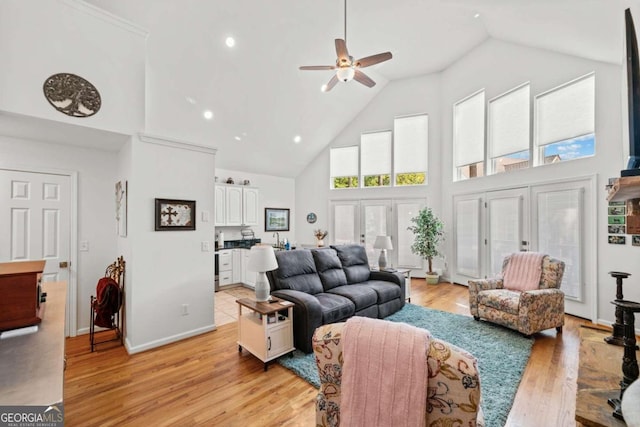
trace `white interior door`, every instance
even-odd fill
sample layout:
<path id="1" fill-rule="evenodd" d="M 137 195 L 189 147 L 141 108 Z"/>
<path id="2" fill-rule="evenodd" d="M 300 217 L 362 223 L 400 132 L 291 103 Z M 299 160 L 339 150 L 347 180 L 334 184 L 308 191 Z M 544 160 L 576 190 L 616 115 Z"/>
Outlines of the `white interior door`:
<path id="1" fill-rule="evenodd" d="M 466 284 L 469 280 L 483 277 L 482 273 L 484 269 L 481 262 L 481 254 L 483 253 L 482 234 L 484 230 L 482 226 L 483 199 L 484 195 L 471 194 L 471 195 L 454 196 L 454 267 L 451 273 L 451 280 L 457 283 L 462 283 Z"/>
<path id="2" fill-rule="evenodd" d="M 46 260 L 42 281 L 65 281 L 69 284 L 70 247 L 71 189 L 71 176 L 0 169 L 0 252 L 0 262 L 34 260 Z M 75 315 L 75 310 L 71 310 L 72 293 L 69 288 L 67 310 L 68 316 Z M 68 336 L 70 322 L 68 317 L 66 330 Z"/>
<path id="3" fill-rule="evenodd" d="M 487 221 L 487 256 L 488 276 L 493 277 L 501 273 L 503 260 L 508 255 L 515 252 L 529 250 L 529 221 L 528 188 L 517 188 L 508 190 L 495 191 L 486 193 Z"/>
<path id="4" fill-rule="evenodd" d="M 413 224 L 410 220 L 417 216 L 420 210 L 426 206 L 426 200 L 422 199 L 408 199 L 406 200 L 399 200 L 395 202 L 394 207 L 397 227 L 396 238 L 393 242 L 396 257 L 395 260 L 397 267 L 404 268 L 418 269 L 420 273 L 424 274 L 424 260 L 418 255 L 413 254 L 411 247 L 414 241 L 415 235 L 410 231 L 406 229 Z"/>

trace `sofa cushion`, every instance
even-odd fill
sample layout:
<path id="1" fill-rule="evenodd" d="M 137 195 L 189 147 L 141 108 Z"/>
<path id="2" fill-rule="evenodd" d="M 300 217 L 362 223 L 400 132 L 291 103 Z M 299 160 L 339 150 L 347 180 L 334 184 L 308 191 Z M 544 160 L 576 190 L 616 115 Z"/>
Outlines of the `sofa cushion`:
<path id="1" fill-rule="evenodd" d="M 516 315 L 519 313 L 520 298 L 521 292 L 504 289 L 498 289 L 494 290 L 490 290 L 480 291 L 478 294 L 478 305 L 494 308 L 500 311 Z"/>
<path id="2" fill-rule="evenodd" d="M 271 276 L 274 280 L 274 289 L 290 289 L 308 293 L 314 295 L 323 292 L 322 284 L 318 275 L 313 257 L 309 250 L 296 250 L 294 251 L 275 251 L 276 259 L 278 263 L 278 269 L 272 272 Z"/>
<path id="3" fill-rule="evenodd" d="M 338 286 L 347 285 L 347 281 L 346 276 L 336 252 L 334 249 L 326 248 L 326 249 L 311 250 L 315 262 L 316 268 L 325 291 L 327 291 Z"/>
<path id="4" fill-rule="evenodd" d="M 348 282 L 350 284 L 359 283 L 368 280 L 370 275 L 370 272 L 367 255 L 364 247 L 360 245 L 338 245 L 330 247 L 337 251 L 338 257 L 340 260 Z"/>
<path id="5" fill-rule="evenodd" d="M 323 324 L 332 323 L 347 319 L 355 314 L 355 304 L 347 298 L 339 295 L 327 293 L 320 293 L 315 295 L 322 309 Z"/>
<path id="6" fill-rule="evenodd" d="M 376 304 L 378 300 L 378 296 L 375 290 L 370 287 L 370 286 L 362 284 L 356 284 L 352 285 L 336 287 L 329 290 L 328 293 L 340 295 L 346 297 L 354 303 L 356 312 Z"/>
<path id="7" fill-rule="evenodd" d="M 377 280 L 369 280 L 362 283 L 362 284 L 375 291 L 377 295 L 377 303 L 380 304 L 399 298 L 402 299 L 402 291 L 399 285 L 388 282 Z"/>

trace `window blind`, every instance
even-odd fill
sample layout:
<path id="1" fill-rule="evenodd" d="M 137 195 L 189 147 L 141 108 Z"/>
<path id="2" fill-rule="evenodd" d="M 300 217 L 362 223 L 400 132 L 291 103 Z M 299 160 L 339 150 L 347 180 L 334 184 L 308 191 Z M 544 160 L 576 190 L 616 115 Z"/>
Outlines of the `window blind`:
<path id="1" fill-rule="evenodd" d="M 428 163 L 427 153 L 428 149 L 428 116 L 424 114 L 412 116 L 396 118 L 394 120 L 394 170 L 396 174 L 403 173 L 426 172 Z"/>
<path id="2" fill-rule="evenodd" d="M 537 96 L 535 101 L 536 111 L 536 141 L 538 146 L 542 146 L 583 135 L 594 133 L 595 113 L 595 76 L 591 74 Z"/>
<path id="3" fill-rule="evenodd" d="M 384 131 L 380 132 L 374 132 L 361 134 L 361 173 L 363 176 L 391 174 L 391 131 Z"/>
<path id="4" fill-rule="evenodd" d="M 351 147 L 331 148 L 330 153 L 330 173 L 331 177 L 358 176 L 358 146 L 349 146 Z"/>
<path id="5" fill-rule="evenodd" d="M 485 95 L 484 91 L 481 91 L 455 104 L 453 113 L 454 129 L 455 166 L 459 167 L 484 161 L 484 142 L 485 124 L 484 115 Z"/>
<path id="6" fill-rule="evenodd" d="M 530 89 L 529 84 L 525 84 L 489 101 L 488 106 L 488 117 L 489 157 L 496 158 L 530 149 L 529 148 L 530 122 Z"/>

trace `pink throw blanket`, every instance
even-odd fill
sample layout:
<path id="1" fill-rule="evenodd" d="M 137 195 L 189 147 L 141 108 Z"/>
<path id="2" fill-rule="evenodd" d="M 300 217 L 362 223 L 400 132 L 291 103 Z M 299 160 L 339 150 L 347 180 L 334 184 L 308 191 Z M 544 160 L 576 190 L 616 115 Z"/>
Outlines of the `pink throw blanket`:
<path id="1" fill-rule="evenodd" d="M 430 332 L 407 324 L 361 317 L 354 317 L 347 321 L 342 333 L 344 363 L 342 376 L 341 411 L 341 425 L 350 427 L 357 426 L 425 426 L 428 374 L 427 357 L 429 349 Z"/>
<path id="2" fill-rule="evenodd" d="M 525 291 L 538 289 L 542 271 L 542 261 L 546 254 L 534 252 L 518 252 L 511 255 L 510 259 L 505 269 L 503 281 L 504 288 L 512 290 L 516 290 Z"/>

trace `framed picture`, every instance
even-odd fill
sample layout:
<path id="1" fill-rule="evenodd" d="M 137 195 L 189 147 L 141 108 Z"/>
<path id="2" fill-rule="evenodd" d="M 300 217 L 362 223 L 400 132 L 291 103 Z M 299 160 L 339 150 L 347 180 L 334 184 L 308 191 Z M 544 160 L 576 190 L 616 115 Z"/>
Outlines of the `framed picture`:
<path id="1" fill-rule="evenodd" d="M 615 225 L 624 224 L 626 223 L 625 219 L 627 218 L 624 216 L 608 216 L 608 224 Z"/>
<path id="2" fill-rule="evenodd" d="M 159 199 L 155 198 L 155 231 L 164 231 L 195 230 L 196 224 L 196 201 L 165 199 Z"/>
<path id="3" fill-rule="evenodd" d="M 289 209 L 269 208 L 265 208 L 265 231 L 289 231 L 289 217 L 290 211 Z"/>
<path id="4" fill-rule="evenodd" d="M 611 234 L 625 234 L 625 225 L 608 225 L 608 233 Z"/>
<path id="5" fill-rule="evenodd" d="M 625 245 L 626 243 L 626 236 L 609 235 L 608 238 L 608 243 L 610 244 L 614 244 Z"/>
<path id="6" fill-rule="evenodd" d="M 116 214 L 117 232 L 119 236 L 123 237 L 127 237 L 127 190 L 128 186 L 127 181 L 118 181 L 115 185 L 115 206 Z"/>
<path id="7" fill-rule="evenodd" d="M 624 206 L 609 206 L 608 209 L 608 215 L 625 215 L 626 212 L 625 211 L 626 207 Z"/>
<path id="8" fill-rule="evenodd" d="M 633 235 L 632 238 L 632 245 L 635 246 L 640 246 L 640 235 Z"/>

